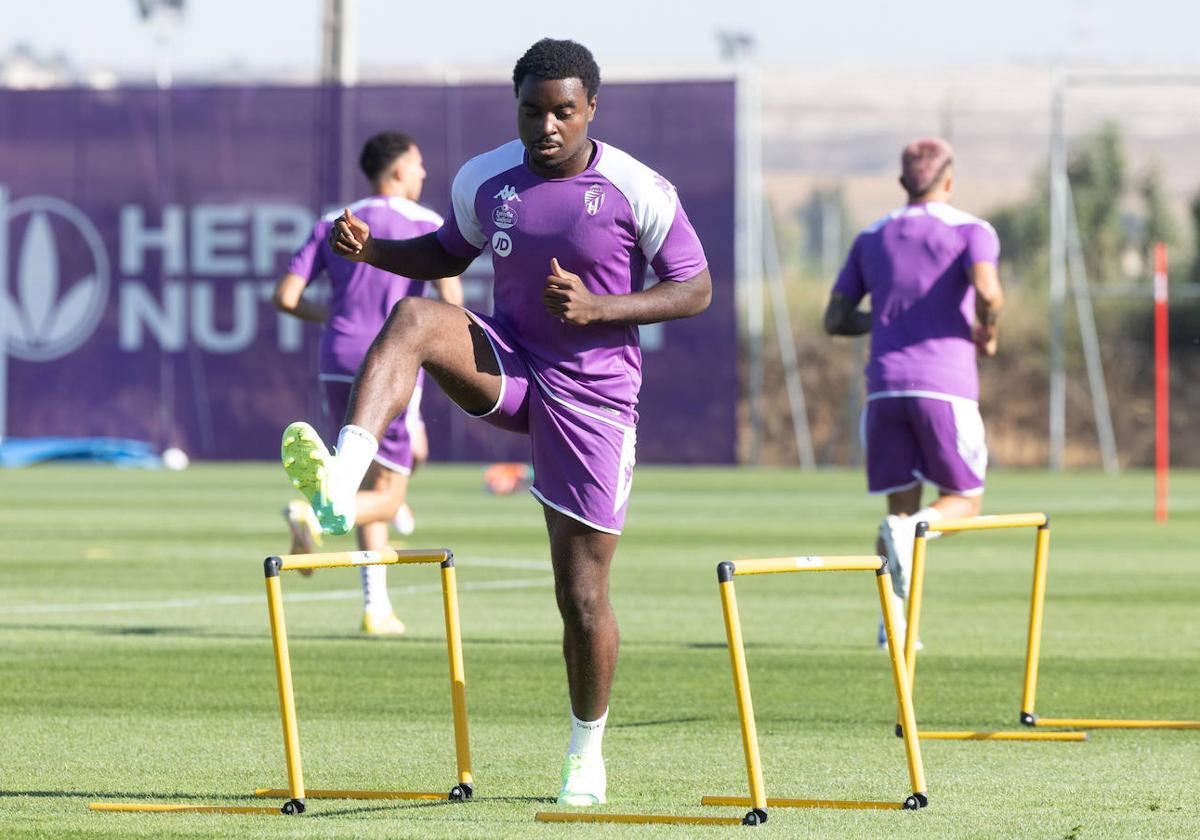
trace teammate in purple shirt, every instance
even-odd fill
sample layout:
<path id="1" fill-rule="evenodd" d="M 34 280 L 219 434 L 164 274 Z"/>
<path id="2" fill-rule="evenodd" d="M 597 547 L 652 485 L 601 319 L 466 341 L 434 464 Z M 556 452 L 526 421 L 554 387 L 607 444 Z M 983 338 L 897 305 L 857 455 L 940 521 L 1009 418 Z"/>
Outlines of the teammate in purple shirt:
<path id="1" fill-rule="evenodd" d="M 916 522 L 979 515 L 988 455 L 978 405 L 977 352 L 993 357 L 997 346 L 997 317 L 1004 300 L 997 272 L 999 242 L 991 225 L 948 204 L 953 192 L 953 151 L 946 141 L 933 138 L 915 141 L 903 149 L 901 182 L 909 202 L 860 232 L 835 283 L 824 319 L 825 330 L 832 335 L 871 335 L 871 352 L 866 371 L 868 395 L 863 424 L 869 493 L 886 495 L 888 514 L 881 523 L 877 550 L 888 555 L 894 592 L 900 604 L 907 595 Z M 938 494 L 929 506 L 921 505 L 922 483 L 932 484 Z M 872 300 L 870 313 L 856 309 L 868 294 Z"/>
<path id="2" fill-rule="evenodd" d="M 581 807 L 606 802 L 606 779 L 600 747 L 618 649 L 618 630 L 608 598 L 609 569 L 623 524 L 632 481 L 641 365 L 637 326 L 696 315 L 709 306 L 711 282 L 703 250 L 671 183 L 617 148 L 588 138 L 588 126 L 596 112 L 599 70 L 588 49 L 574 42 L 542 39 L 517 62 L 513 74 L 519 139 L 466 162 L 453 181 L 451 216 L 435 234 L 400 241 L 379 239 L 369 225 L 348 212 L 335 224 L 331 240 L 336 253 L 414 278 L 458 274 L 489 245 L 495 277 L 495 312 L 489 317 L 433 301 L 406 298 L 396 307 L 358 374 L 334 458 L 306 424 L 293 424 L 284 432 L 284 467 L 307 494 L 323 524 L 333 530 L 349 528 L 355 517 L 353 492 L 389 419 L 404 411 L 420 369 L 427 370 L 464 412 L 531 438 L 535 479 L 532 492 L 543 506 L 561 616 L 573 727 L 558 801 Z M 663 282 L 642 288 L 647 265 Z"/>
<path id="3" fill-rule="evenodd" d="M 328 430 L 336 430 L 344 417 L 354 377 L 371 344 L 397 302 L 406 297 L 423 295 L 426 284 L 335 255 L 327 240 L 337 212 L 317 222 L 308 239 L 295 255 L 274 293 L 276 307 L 299 318 L 322 323 L 319 360 L 319 379 Z M 372 196 L 351 205 L 351 210 L 382 235 L 394 238 L 415 237 L 438 229 L 443 218 L 418 203 L 426 173 L 419 148 L 410 136 L 390 131 L 368 139 L 360 154 L 360 167 L 372 187 Z M 418 380 L 414 397 L 380 437 L 380 445 L 363 479 L 356 501 L 359 547 L 364 550 L 384 549 L 388 542 L 388 523 L 407 510 L 406 493 L 415 458 L 424 451 L 419 414 L 421 384 Z M 363 631 L 374 635 L 403 633 L 404 625 L 395 614 L 386 587 L 386 566 L 367 566 L 360 569 L 364 594 Z M 292 552 L 311 552 L 322 532 L 308 504 L 297 500 L 284 510 L 293 538 Z M 304 299 L 303 294 L 311 280 L 327 274 L 331 287 L 328 305 Z M 449 277 L 432 281 L 440 296 L 449 303 L 462 304 L 460 279 Z"/>

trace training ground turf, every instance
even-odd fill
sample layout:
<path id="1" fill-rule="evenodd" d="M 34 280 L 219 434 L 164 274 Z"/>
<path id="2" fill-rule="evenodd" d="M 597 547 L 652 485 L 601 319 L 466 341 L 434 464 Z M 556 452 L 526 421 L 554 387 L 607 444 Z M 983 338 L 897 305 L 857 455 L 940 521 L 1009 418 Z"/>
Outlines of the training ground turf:
<path id="1" fill-rule="evenodd" d="M 1200 732 L 1095 731 L 1085 744 L 925 742 L 930 807 L 920 813 L 774 809 L 764 828 L 535 825 L 534 812 L 552 805 L 569 728 L 559 633 L 540 511 L 527 495 L 499 499 L 483 494 L 479 467 L 434 467 L 416 477 L 411 497 L 419 528 L 409 547 L 449 546 L 457 554 L 477 796 L 470 804 L 319 801 L 302 817 L 91 813 L 89 801 L 254 804 L 253 788 L 286 784 L 261 560 L 286 548 L 280 510 L 290 493 L 278 465 L 196 466 L 180 474 L 51 466 L 0 473 L 0 837 L 461 838 L 737 836 L 849 838 L 1200 838 Z M 746 793 L 744 766 L 714 570 L 723 558 L 870 552 L 880 502 L 866 497 L 859 474 L 640 468 L 611 589 L 624 640 L 605 745 L 611 811 L 740 815 L 742 808 L 700 808 L 701 794 Z M 1151 476 L 994 472 L 985 512 L 1047 511 L 1052 517 L 1051 559 L 1038 711 L 1047 716 L 1200 718 L 1200 473 L 1174 475 L 1171 524 L 1153 523 Z M 909 792 L 901 741 L 893 736 L 894 697 L 886 656 L 873 646 L 879 604 L 869 572 L 739 578 L 737 583 L 769 795 L 901 801 Z M 361 637 L 357 570 L 283 578 L 307 786 L 448 790 L 454 780 L 447 665 L 435 568 L 392 569 L 390 592 L 411 634 L 381 641 Z M 1026 530 L 968 534 L 931 544 L 915 711 L 922 727 L 1017 729 L 1034 537 Z"/>

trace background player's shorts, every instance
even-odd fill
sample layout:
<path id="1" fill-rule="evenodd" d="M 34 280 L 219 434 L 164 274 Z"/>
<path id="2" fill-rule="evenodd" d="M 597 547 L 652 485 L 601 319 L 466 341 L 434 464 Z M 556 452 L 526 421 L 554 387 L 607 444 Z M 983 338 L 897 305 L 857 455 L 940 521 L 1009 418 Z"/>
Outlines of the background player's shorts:
<path id="1" fill-rule="evenodd" d="M 636 445 L 636 429 L 554 393 L 532 373 L 514 339 L 490 317 L 468 313 L 485 331 L 501 367 L 503 382 L 497 404 L 488 412 L 476 416 L 500 428 L 530 435 L 535 482 L 529 491 L 545 505 L 602 532 L 620 534 L 631 489 Z"/>
<path id="2" fill-rule="evenodd" d="M 907 396 L 870 395 L 863 417 L 863 442 L 866 452 L 869 493 L 886 494 L 914 487 L 922 481 L 929 482 L 945 493 L 968 496 L 983 494 L 987 461 L 987 452 L 982 421 L 976 403 L 968 399 Z"/>
<path id="3" fill-rule="evenodd" d="M 373 460 L 388 469 L 407 475 L 411 473 L 413 457 L 410 429 L 412 418 L 419 418 L 419 408 L 424 382 L 424 371 L 420 370 L 411 400 L 405 413 L 393 419 L 378 442 L 379 448 Z M 331 443 L 336 441 L 347 411 L 352 382 L 335 379 L 320 379 L 325 419 L 325 439 Z"/>

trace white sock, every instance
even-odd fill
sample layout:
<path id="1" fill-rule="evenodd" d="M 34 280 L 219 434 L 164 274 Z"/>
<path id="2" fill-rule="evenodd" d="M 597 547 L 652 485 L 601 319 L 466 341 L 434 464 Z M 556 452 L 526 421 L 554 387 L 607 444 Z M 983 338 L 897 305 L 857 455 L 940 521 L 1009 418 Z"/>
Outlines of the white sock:
<path id="1" fill-rule="evenodd" d="M 588 722 L 579 720 L 571 713 L 572 731 L 568 753 L 596 758 L 600 758 L 603 734 L 608 714 L 607 708 L 605 712 L 598 720 Z"/>
<path id="2" fill-rule="evenodd" d="M 373 565 L 360 567 L 364 599 L 364 611 L 374 615 L 386 615 L 393 612 L 387 589 L 387 566 L 382 566 Z"/>
<path id="3" fill-rule="evenodd" d="M 378 449 L 378 444 L 374 436 L 364 428 L 353 425 L 347 425 L 342 428 L 339 434 L 336 450 L 337 467 L 333 479 L 336 484 L 334 492 L 343 496 L 352 495 L 357 492 Z"/>
<path id="4" fill-rule="evenodd" d="M 940 511 L 933 507 L 924 507 L 911 516 L 916 520 L 931 523 L 944 519 L 944 517 Z M 927 540 L 933 540 L 941 537 L 943 533 L 935 531 L 928 531 L 926 537 Z"/>

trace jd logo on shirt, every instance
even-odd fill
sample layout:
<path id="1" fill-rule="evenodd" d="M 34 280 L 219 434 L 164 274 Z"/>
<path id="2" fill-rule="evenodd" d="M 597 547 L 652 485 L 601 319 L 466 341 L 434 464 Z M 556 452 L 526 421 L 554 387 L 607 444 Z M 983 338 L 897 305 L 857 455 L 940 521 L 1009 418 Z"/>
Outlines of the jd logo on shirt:
<path id="1" fill-rule="evenodd" d="M 492 249 L 495 255 L 501 257 L 506 257 L 512 252 L 512 241 L 508 234 L 498 230 L 493 236 L 491 242 Z"/>

